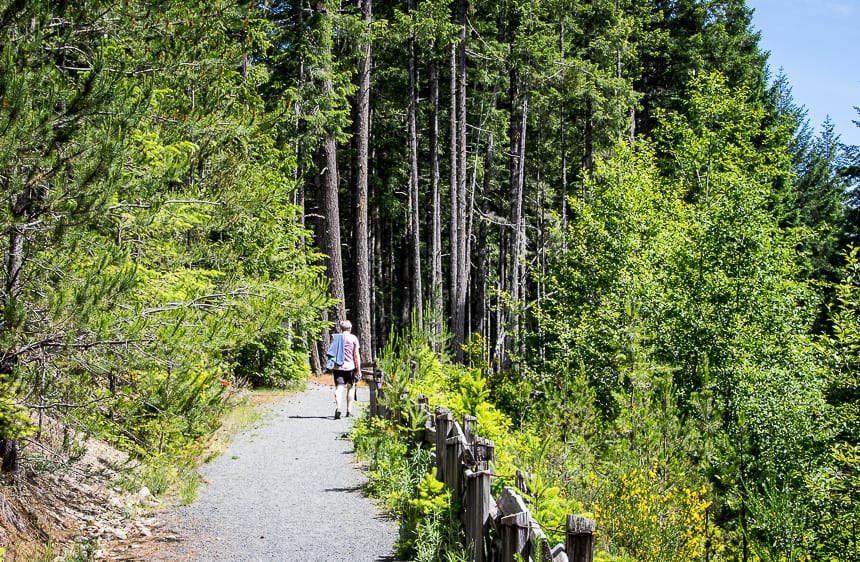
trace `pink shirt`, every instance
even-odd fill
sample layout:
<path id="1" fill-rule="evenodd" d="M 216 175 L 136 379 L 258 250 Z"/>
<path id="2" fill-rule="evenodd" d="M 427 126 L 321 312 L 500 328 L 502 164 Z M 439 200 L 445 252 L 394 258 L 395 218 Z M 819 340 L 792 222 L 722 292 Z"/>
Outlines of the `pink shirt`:
<path id="1" fill-rule="evenodd" d="M 344 363 L 337 370 L 350 371 L 354 371 L 357 367 L 354 361 L 356 351 L 360 351 L 360 346 L 358 338 L 350 332 L 343 332 L 344 346 Z"/>

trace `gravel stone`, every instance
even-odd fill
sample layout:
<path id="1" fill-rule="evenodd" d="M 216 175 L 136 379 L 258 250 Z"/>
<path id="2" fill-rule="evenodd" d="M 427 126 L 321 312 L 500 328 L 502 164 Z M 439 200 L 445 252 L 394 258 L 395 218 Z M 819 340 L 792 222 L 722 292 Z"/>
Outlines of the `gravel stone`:
<path id="1" fill-rule="evenodd" d="M 192 559 L 200 562 L 241 561 L 312 561 L 394 562 L 393 545 L 398 533 L 396 523 L 384 517 L 372 499 L 362 496 L 361 487 L 367 480 L 354 464 L 352 443 L 347 437 L 354 418 L 334 419 L 333 388 L 309 381 L 307 390 L 268 407 L 261 422 L 237 436 L 220 457 L 200 468 L 203 484 L 193 505 L 179 508 L 176 517 L 184 541 L 193 553 Z M 368 389 L 360 387 L 359 402 L 368 402 Z"/>

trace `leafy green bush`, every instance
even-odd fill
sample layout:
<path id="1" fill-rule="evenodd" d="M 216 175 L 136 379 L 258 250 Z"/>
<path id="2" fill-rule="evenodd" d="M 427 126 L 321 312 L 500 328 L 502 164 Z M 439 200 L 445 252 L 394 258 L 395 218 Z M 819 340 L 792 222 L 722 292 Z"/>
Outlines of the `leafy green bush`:
<path id="1" fill-rule="evenodd" d="M 426 474 L 418 485 L 414 496 L 408 503 L 408 507 L 401 524 L 400 540 L 396 544 L 398 558 L 422 562 L 434 562 L 440 560 L 451 560 L 462 554 L 461 539 L 461 528 L 458 515 L 460 508 L 453 500 L 451 493 L 437 478 L 435 467 L 431 472 Z"/>
<path id="2" fill-rule="evenodd" d="M 291 381 L 302 379 L 309 374 L 306 350 L 297 350 L 289 347 L 285 331 L 279 328 L 265 333 L 258 337 L 242 343 L 227 352 L 226 356 L 235 377 L 248 382 L 253 386 L 259 388 L 286 388 Z"/>
<path id="3" fill-rule="evenodd" d="M 461 509 L 452 499 L 442 483 L 437 480 L 431 462 L 430 450 L 411 440 L 408 428 L 398 428 L 383 420 L 375 418 L 369 421 L 363 418 L 355 424 L 352 436 L 357 456 L 367 460 L 370 476 L 366 489 L 370 496 L 381 499 L 387 511 L 400 520 L 400 538 L 396 545 L 398 557 L 402 559 L 430 562 L 438 560 L 462 560 L 460 529 L 458 515 Z"/>

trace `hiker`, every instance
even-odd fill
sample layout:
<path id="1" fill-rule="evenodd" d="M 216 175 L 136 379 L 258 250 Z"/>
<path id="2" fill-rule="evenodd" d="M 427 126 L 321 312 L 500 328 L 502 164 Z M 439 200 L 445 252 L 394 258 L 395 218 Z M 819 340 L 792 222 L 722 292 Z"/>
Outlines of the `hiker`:
<path id="1" fill-rule="evenodd" d="M 346 417 L 355 416 L 355 402 L 356 384 L 361 379 L 360 362 L 360 346 L 358 338 L 351 333 L 352 325 L 349 320 L 343 320 L 339 322 L 340 334 L 335 334 L 327 355 L 335 357 L 334 362 L 333 375 L 335 386 L 335 397 L 336 409 L 334 418 L 338 420 L 341 416 L 342 394 L 346 390 Z"/>

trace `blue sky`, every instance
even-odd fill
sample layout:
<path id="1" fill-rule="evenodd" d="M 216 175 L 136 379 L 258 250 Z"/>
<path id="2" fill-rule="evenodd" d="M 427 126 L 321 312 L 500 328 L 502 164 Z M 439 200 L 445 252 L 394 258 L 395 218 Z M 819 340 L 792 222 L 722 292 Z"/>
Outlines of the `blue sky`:
<path id="1" fill-rule="evenodd" d="M 747 0 L 747 5 L 754 10 L 752 26 L 761 33 L 760 48 L 770 52 L 769 63 L 773 75 L 778 74 L 781 67 L 791 86 L 795 103 L 807 107 L 809 123 L 817 133 L 828 114 L 844 144 L 860 145 L 860 129 L 851 120 L 860 120 L 860 116 L 853 106 L 860 106 L 860 0 Z"/>

